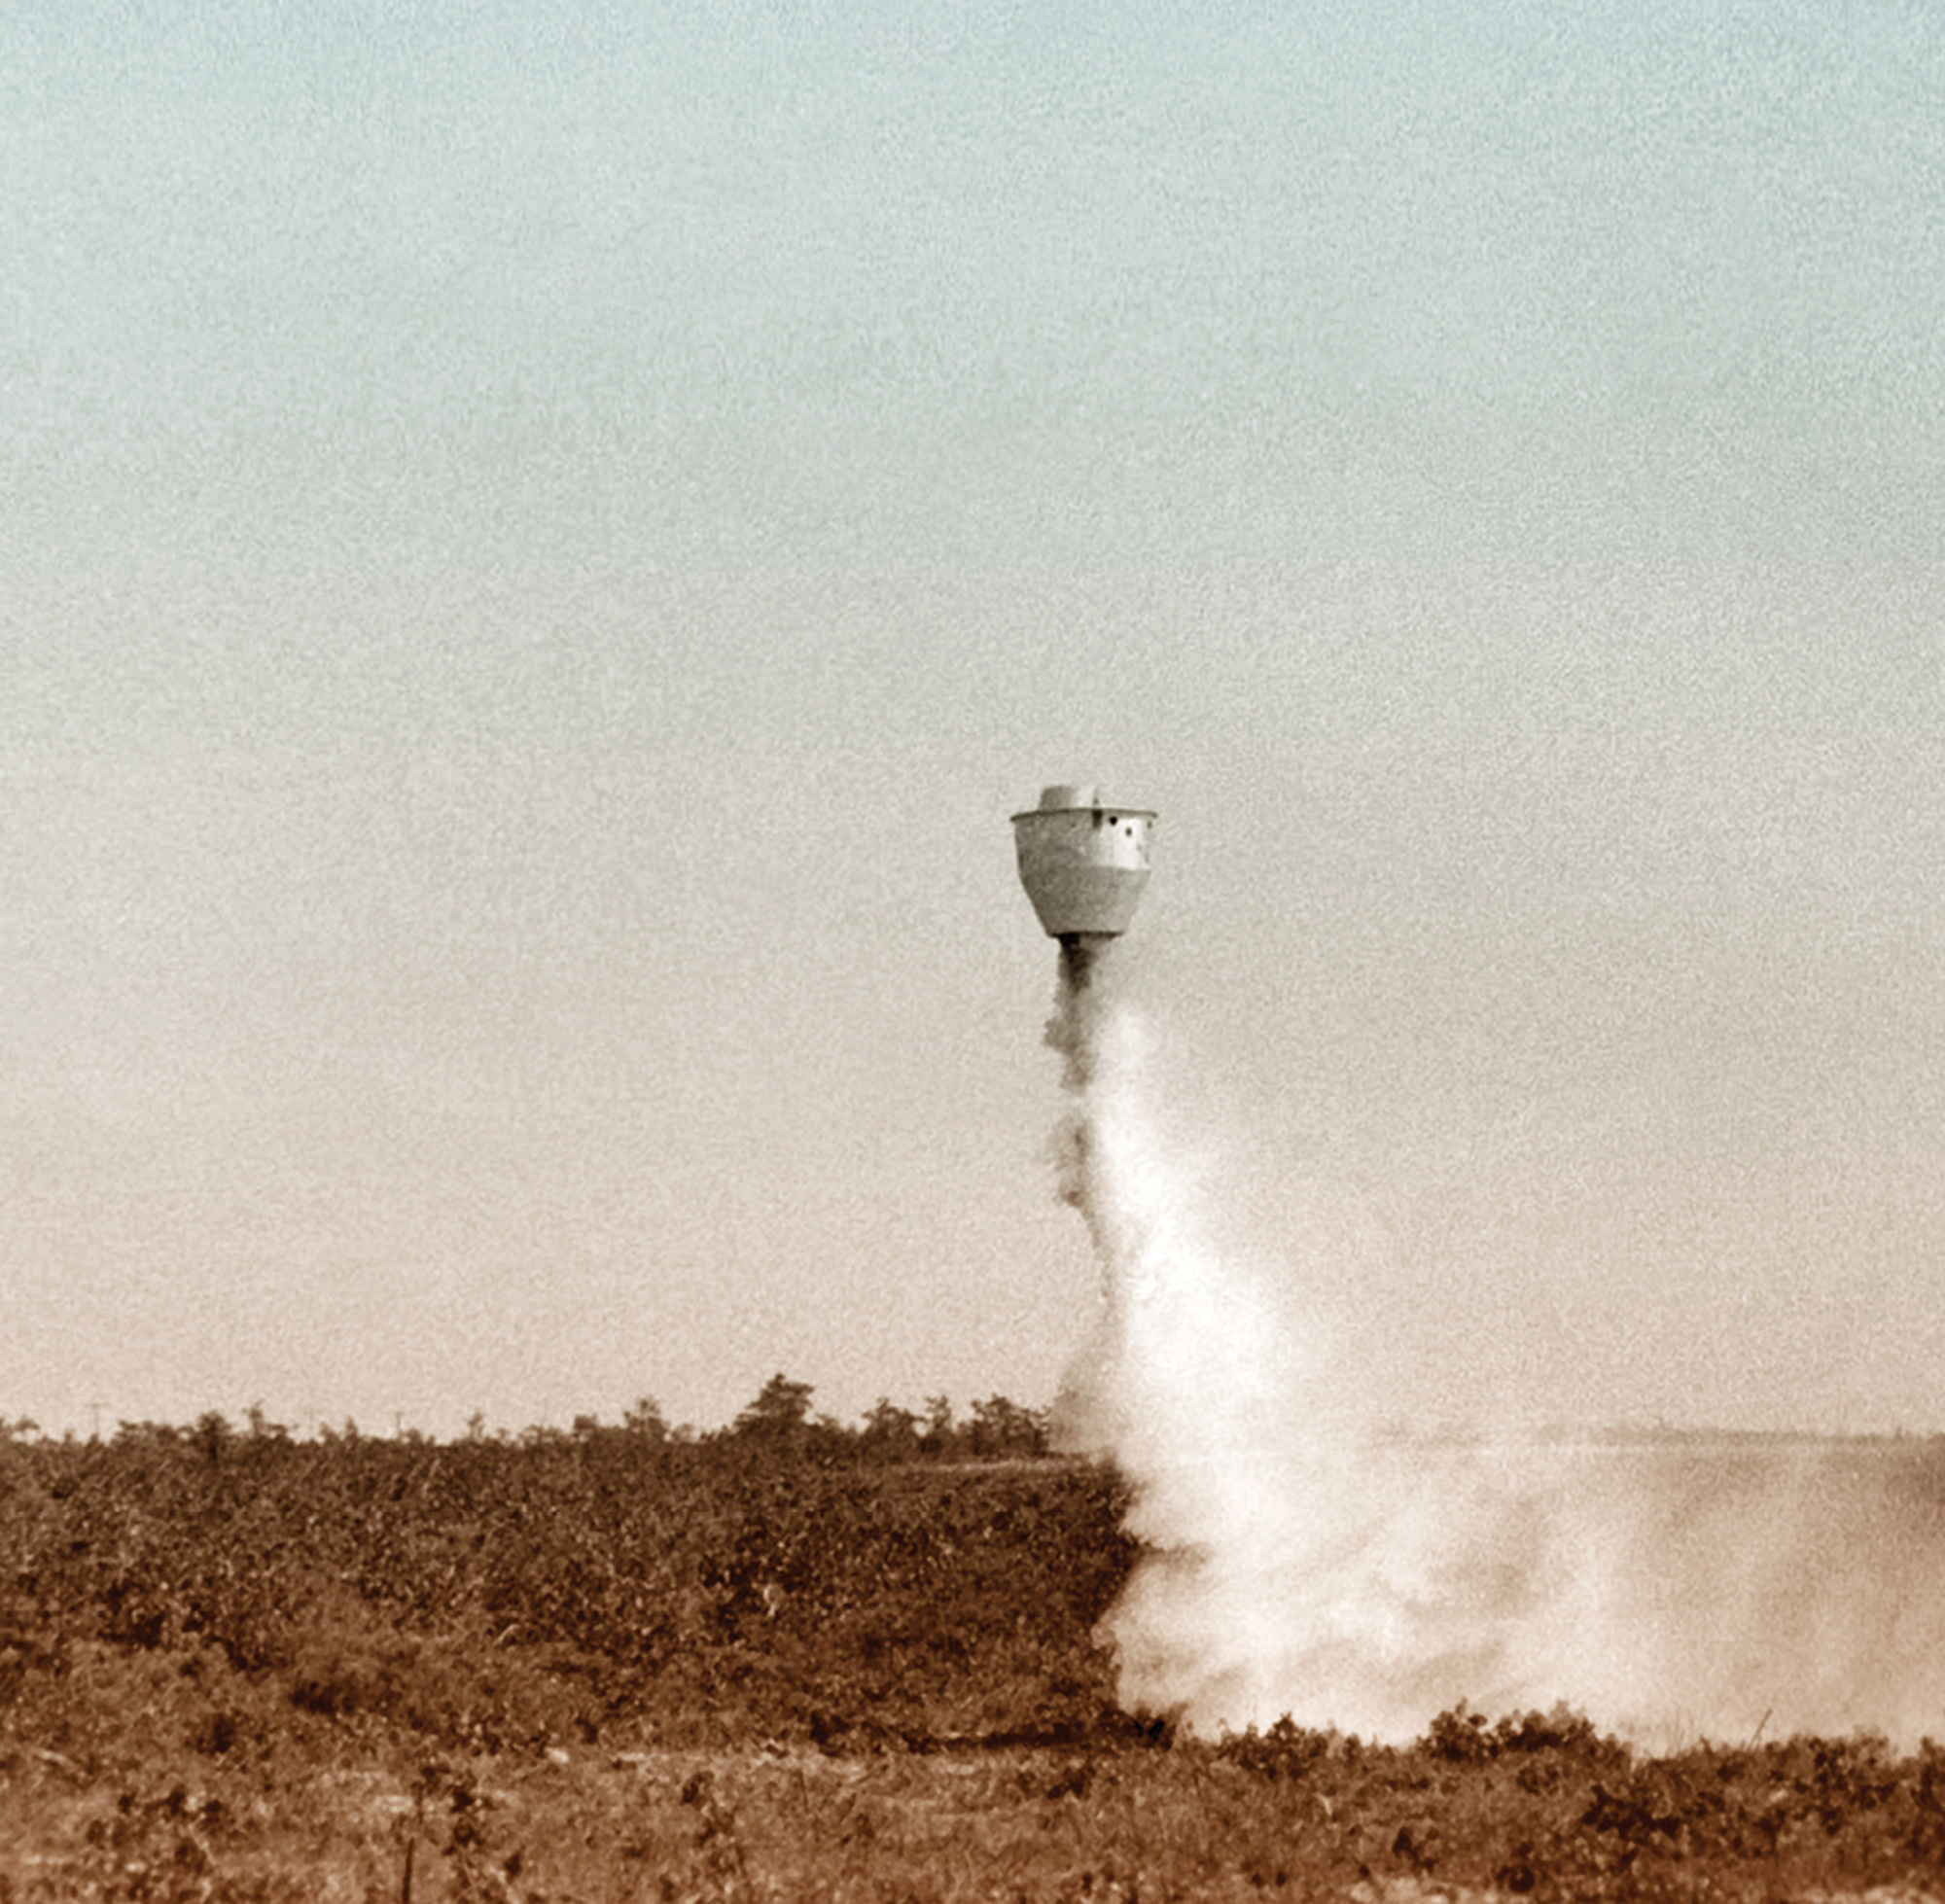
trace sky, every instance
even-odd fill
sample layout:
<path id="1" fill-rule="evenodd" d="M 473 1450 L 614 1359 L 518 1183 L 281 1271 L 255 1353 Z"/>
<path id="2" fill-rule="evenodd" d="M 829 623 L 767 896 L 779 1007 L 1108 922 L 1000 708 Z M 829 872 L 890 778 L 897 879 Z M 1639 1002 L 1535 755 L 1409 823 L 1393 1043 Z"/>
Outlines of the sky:
<path id="1" fill-rule="evenodd" d="M 1398 1413 L 1840 1431 L 1945 1430 L 1944 936 L 1945 16 L 1898 0 L 1539 4 L 721 5 L 23 0 L 0 22 L 0 1413 L 56 1430 L 260 1408 L 297 1429 L 559 1426 L 654 1398 L 671 1421 L 718 1426 L 782 1370 L 847 1421 L 880 1398 L 1050 1401 L 1102 1296 L 1083 1229 L 1053 1194 L 1052 953 L 1016 888 L 1008 816 L 1059 780 L 1159 811 L 1154 874 L 1119 975 L 1152 1031 L 1153 1091 L 1219 1241 L 1385 1351 Z"/>

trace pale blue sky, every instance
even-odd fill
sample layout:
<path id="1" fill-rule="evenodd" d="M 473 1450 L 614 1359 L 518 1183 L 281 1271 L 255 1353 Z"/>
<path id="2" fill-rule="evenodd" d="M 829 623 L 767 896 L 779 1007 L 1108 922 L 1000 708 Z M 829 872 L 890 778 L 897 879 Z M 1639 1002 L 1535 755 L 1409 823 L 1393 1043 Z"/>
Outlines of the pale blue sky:
<path id="1" fill-rule="evenodd" d="M 1156 881 L 1129 952 L 1172 1110 L 1234 1243 L 1354 1321 L 1408 1405 L 1527 1395 L 1540 1412 L 1769 1425 L 1939 1427 L 1942 1097 L 1940 541 L 1945 496 L 1945 22 L 1908 6 L 1183 8 L 28 5 L 0 19 L 0 1410 L 57 1425 L 265 1406 L 282 1419 L 518 1426 L 659 1396 L 674 1417 L 724 1420 L 782 1366 L 846 1416 L 882 1394 L 1047 1398 L 1085 1329 L 1095 1272 L 1041 1157 L 1057 1077 L 1039 1041 L 1053 962 L 1013 884 L 1007 816 L 1047 780 L 1088 777 L 1162 812 Z"/>

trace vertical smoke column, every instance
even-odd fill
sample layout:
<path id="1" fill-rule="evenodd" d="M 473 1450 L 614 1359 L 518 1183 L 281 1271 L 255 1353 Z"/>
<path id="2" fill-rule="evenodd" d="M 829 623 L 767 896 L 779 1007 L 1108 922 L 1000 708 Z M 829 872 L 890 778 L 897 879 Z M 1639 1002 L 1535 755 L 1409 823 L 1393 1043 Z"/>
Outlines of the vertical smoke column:
<path id="1" fill-rule="evenodd" d="M 1118 991 L 1112 941 L 1090 946 L 1063 944 L 1056 1000 L 1045 1041 L 1062 1058 L 1066 1106 L 1054 1139 L 1059 1193 L 1085 1220 L 1102 1267 L 1104 1301 L 1095 1339 L 1070 1371 L 1057 1412 L 1064 1446 L 1111 1459 L 1131 1490 L 1127 1526 L 1145 1549 L 1139 1568 L 1101 1630 L 1115 1658 L 1119 1699 L 1129 1710 L 1170 1713 L 1206 1727 L 1278 1711 L 1288 1661 L 1280 1621 L 1289 1608 L 1261 1589 L 1304 1544 L 1295 1504 L 1317 1495 L 1300 1470 L 1297 1400 L 1307 1390 L 1291 1365 L 1295 1336 L 1250 1275 L 1210 1248 L 1199 1231 L 1185 1175 L 1163 1139 L 1146 1089 L 1148 1036 L 1141 1016 Z"/>

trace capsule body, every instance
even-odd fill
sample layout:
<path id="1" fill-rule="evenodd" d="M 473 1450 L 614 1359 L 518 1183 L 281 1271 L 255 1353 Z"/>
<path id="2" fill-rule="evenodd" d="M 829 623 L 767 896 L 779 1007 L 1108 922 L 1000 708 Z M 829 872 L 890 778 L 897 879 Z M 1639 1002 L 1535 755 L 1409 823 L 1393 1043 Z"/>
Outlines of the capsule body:
<path id="1" fill-rule="evenodd" d="M 1044 931 L 1062 941 L 1115 936 L 1126 931 L 1149 876 L 1150 833 L 1156 817 L 1151 811 L 1103 805 L 1091 786 L 1057 786 L 1045 788 L 1036 808 L 1012 816 L 1020 878 Z"/>

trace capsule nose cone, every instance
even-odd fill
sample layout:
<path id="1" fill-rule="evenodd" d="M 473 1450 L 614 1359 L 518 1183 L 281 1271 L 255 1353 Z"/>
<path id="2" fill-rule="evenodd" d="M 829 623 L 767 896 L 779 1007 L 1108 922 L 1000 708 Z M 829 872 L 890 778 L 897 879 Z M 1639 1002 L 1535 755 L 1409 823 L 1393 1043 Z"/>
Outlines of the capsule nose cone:
<path id="1" fill-rule="evenodd" d="M 1118 935 L 1128 928 L 1149 875 L 1149 839 L 1155 817 L 1150 811 L 1103 805 L 1092 786 L 1057 786 L 1044 789 L 1037 808 L 1013 816 L 1020 878 L 1044 932 L 1055 937 Z"/>

